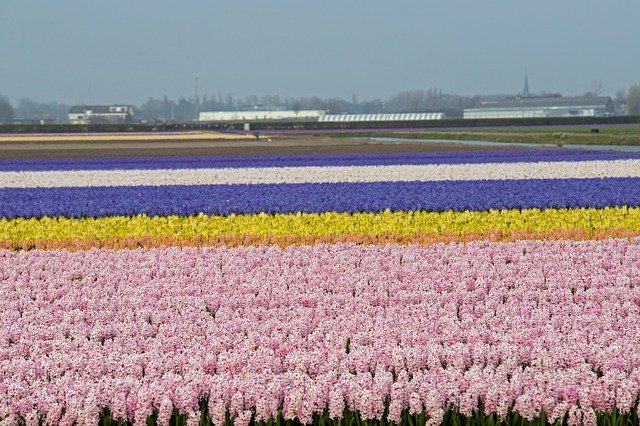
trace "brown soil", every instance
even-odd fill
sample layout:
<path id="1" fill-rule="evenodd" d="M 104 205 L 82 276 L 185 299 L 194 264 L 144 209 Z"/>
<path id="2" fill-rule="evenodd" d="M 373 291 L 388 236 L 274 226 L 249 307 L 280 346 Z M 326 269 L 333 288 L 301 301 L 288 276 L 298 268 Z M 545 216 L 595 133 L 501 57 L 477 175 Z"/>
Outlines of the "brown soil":
<path id="1" fill-rule="evenodd" d="M 0 143 L 0 159 L 57 158 L 162 156 L 215 156 L 260 155 L 313 154 L 383 153 L 422 152 L 473 151 L 483 150 L 514 149 L 509 147 L 489 147 L 465 145 L 458 143 L 433 143 L 418 141 L 399 141 L 393 142 L 351 138 L 311 137 L 288 136 L 259 139 L 227 140 L 172 140 L 148 141 L 130 140 L 99 141 L 93 140 L 6 142 Z"/>

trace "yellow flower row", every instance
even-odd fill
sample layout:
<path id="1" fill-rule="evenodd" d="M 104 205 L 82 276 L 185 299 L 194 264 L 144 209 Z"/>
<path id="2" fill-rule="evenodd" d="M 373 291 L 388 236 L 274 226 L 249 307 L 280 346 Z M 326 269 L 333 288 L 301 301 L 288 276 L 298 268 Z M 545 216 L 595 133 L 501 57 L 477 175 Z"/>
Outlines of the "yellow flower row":
<path id="1" fill-rule="evenodd" d="M 196 237 L 202 240 L 214 238 L 241 238 L 249 236 L 260 238 L 330 238 L 351 235 L 377 236 L 388 235 L 407 237 L 420 234 L 446 235 L 480 234 L 489 232 L 508 233 L 542 233 L 554 231 L 579 231 L 583 234 L 611 230 L 640 232 L 640 208 L 611 208 L 498 210 L 483 212 L 397 212 L 386 211 L 379 213 L 312 213 L 215 216 L 201 215 L 188 217 L 172 216 L 146 216 L 69 219 L 65 218 L 0 219 L 0 241 L 18 243 L 31 241 L 88 240 L 100 241 L 127 238 L 158 238 L 187 239 Z"/>

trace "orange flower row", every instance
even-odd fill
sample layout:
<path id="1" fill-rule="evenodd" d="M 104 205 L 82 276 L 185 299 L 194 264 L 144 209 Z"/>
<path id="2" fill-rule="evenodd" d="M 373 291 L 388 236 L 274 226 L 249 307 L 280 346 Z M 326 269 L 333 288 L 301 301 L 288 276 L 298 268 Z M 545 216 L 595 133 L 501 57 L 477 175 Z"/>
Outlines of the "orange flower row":
<path id="1" fill-rule="evenodd" d="M 104 249 L 115 250 L 124 249 L 170 247 L 224 247 L 275 245 L 280 246 L 349 243 L 368 245 L 378 245 L 391 244 L 408 245 L 412 244 L 425 245 L 441 243 L 463 243 L 473 241 L 505 242 L 523 240 L 601 240 L 611 238 L 632 238 L 640 236 L 640 231 L 626 229 L 592 230 L 571 229 L 567 230 L 535 231 L 519 230 L 505 231 L 491 230 L 458 233 L 450 232 L 421 232 L 410 235 L 392 234 L 373 235 L 356 233 L 341 235 L 291 235 L 281 236 L 237 235 L 177 237 L 172 235 L 157 236 L 111 237 L 104 239 L 95 238 L 77 239 L 60 239 L 54 240 L 42 239 L 13 241 L 6 239 L 0 240 L 0 248 L 10 250 L 65 250 L 74 251 L 94 249 Z"/>

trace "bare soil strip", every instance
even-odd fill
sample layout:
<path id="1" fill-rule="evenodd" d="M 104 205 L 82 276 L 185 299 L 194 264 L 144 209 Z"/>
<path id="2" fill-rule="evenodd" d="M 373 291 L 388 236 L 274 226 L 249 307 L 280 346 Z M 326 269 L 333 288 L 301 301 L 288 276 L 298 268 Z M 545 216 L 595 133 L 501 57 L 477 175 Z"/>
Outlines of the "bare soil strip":
<path id="1" fill-rule="evenodd" d="M 0 143 L 13 142 L 66 142 L 77 141 L 81 142 L 102 141 L 148 141 L 181 140 L 187 141 L 198 140 L 236 140 L 247 139 L 247 135 L 217 132 L 169 132 L 167 133 L 115 133 L 111 134 L 107 133 L 87 134 L 16 134 L 0 135 Z"/>
<path id="2" fill-rule="evenodd" d="M 158 140 L 137 140 L 133 138 L 118 140 L 102 141 L 89 139 L 24 141 L 0 142 L 0 159 L 61 158 L 112 157 L 203 156 L 284 155 L 315 154 L 340 154 L 363 153 L 373 154 L 415 152 L 440 152 L 515 149 L 511 147 L 485 147 L 464 145 L 459 143 L 433 143 L 418 141 L 397 141 L 393 142 L 351 138 L 311 137 L 271 137 L 265 136 L 261 139 L 223 140 L 219 139 L 199 140 L 170 139 Z"/>

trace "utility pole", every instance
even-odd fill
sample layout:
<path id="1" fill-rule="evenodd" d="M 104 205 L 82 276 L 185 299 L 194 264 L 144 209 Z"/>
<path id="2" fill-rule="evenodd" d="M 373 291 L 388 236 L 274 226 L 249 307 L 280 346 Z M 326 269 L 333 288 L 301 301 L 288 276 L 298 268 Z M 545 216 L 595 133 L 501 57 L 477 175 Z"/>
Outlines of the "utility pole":
<path id="1" fill-rule="evenodd" d="M 199 121 L 199 110 L 200 108 L 199 103 L 198 84 L 198 77 L 195 77 L 195 98 L 196 118 L 196 123 L 200 122 Z"/>

